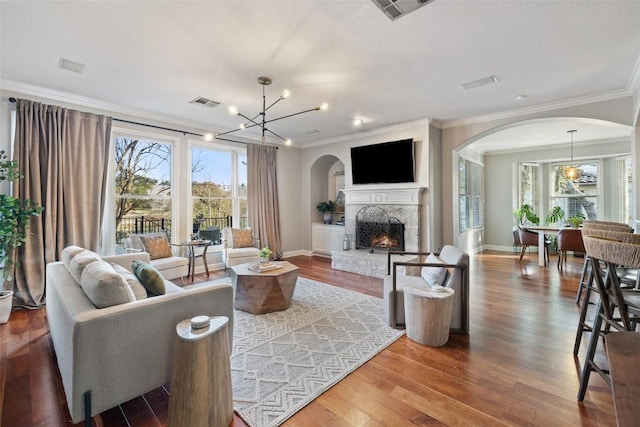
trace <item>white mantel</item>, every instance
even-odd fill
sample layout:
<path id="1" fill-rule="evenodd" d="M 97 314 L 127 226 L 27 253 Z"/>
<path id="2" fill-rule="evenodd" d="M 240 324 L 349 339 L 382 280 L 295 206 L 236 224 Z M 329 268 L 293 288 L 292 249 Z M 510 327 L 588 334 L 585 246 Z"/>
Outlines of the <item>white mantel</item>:
<path id="1" fill-rule="evenodd" d="M 421 193 L 425 188 L 413 185 L 391 186 L 376 186 L 368 186 L 361 188 L 352 188 L 344 189 L 345 197 L 345 205 L 353 204 L 362 205 L 419 205 Z"/>

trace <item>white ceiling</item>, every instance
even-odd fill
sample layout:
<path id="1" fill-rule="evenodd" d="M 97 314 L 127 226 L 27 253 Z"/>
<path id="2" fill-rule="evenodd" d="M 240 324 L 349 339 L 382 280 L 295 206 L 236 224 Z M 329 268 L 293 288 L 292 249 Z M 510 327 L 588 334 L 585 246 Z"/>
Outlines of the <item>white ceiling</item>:
<path id="1" fill-rule="evenodd" d="M 219 133 L 237 127 L 240 118 L 227 115 L 226 108 L 232 104 L 251 117 L 260 111 L 262 91 L 256 80 L 261 75 L 273 77 L 273 84 L 267 87 L 267 105 L 287 87 L 293 95 L 267 112 L 268 119 L 310 108 L 326 100 L 330 109 L 272 123 L 271 129 L 302 147 L 334 138 L 416 120 L 433 119 L 445 122 L 499 113 L 580 98 L 628 95 L 640 54 L 640 1 L 556 1 L 438 0 L 392 22 L 370 0 L 242 1 L 0 1 L 0 77 L 3 87 L 40 87 L 119 106 L 125 111 L 142 111 L 147 118 L 154 114 L 178 125 L 193 125 Z M 461 89 L 460 84 L 496 74 L 500 82 L 469 90 Z M 60 57 L 85 64 L 83 74 L 58 69 Z M 188 103 L 199 95 L 222 103 L 215 110 Z M 352 119 L 364 118 L 364 126 L 353 128 Z M 554 137 L 566 142 L 566 126 Z M 588 138 L 588 131 L 580 130 L 580 137 Z M 526 95 L 525 100 L 515 100 L 518 94 Z M 547 135 L 550 128 L 540 127 Z"/>

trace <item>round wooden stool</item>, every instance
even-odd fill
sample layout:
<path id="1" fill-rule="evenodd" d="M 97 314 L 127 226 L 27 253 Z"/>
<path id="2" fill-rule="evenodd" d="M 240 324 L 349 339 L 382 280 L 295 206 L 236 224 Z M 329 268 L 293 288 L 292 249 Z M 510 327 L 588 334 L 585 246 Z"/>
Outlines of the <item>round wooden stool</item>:
<path id="1" fill-rule="evenodd" d="M 404 287 L 404 298 L 406 333 L 409 338 L 421 344 L 433 347 L 440 347 L 447 343 L 449 336 L 452 315 L 454 290 L 450 288 L 438 287 L 432 289 L 428 288 L 420 288 Z"/>
<path id="2" fill-rule="evenodd" d="M 233 407 L 231 381 L 228 318 L 223 316 L 198 316 L 179 322 L 176 328 L 177 334 L 174 352 L 169 403 L 168 426 L 174 427 L 183 426 L 206 426 L 227 427 L 233 419 Z"/>

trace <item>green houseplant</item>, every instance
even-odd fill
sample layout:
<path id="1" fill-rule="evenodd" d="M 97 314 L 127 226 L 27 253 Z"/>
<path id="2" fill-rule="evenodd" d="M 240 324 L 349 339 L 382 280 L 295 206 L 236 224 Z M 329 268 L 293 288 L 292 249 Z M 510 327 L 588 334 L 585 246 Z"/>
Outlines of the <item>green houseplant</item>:
<path id="1" fill-rule="evenodd" d="M 517 208 L 514 212 L 514 216 L 516 220 L 518 225 L 526 225 L 528 221 L 528 223 L 532 225 L 538 225 L 540 221 L 534 210 L 532 206 L 528 204 L 524 204 Z"/>
<path id="2" fill-rule="evenodd" d="M 0 194 L 0 274 L 3 284 L 9 281 L 15 268 L 18 264 L 15 258 L 16 250 L 26 241 L 28 234 L 30 217 L 39 215 L 44 209 L 29 201 L 17 199 L 8 194 Z M 22 178 L 18 170 L 18 162 L 9 159 L 4 149 L 0 153 L 0 181 L 11 181 Z M 11 303 L 13 292 L 5 289 L 0 289 L 0 323 L 6 323 L 11 311 Z"/>
<path id="3" fill-rule="evenodd" d="M 554 206 L 548 213 L 545 218 L 545 223 L 550 225 L 555 224 L 559 222 L 564 218 L 565 214 L 564 210 L 559 206 Z"/>
<path id="4" fill-rule="evenodd" d="M 337 205 L 335 201 L 330 200 L 328 201 L 323 201 L 318 203 L 316 207 L 318 211 L 323 213 L 323 220 L 325 224 L 331 224 L 333 216 L 333 212 L 335 212 Z"/>
<path id="5" fill-rule="evenodd" d="M 577 228 L 584 222 L 585 218 L 583 214 L 579 212 L 574 215 L 573 215 L 567 219 L 567 221 L 573 228 Z"/>
<path id="6" fill-rule="evenodd" d="M 268 262 L 272 254 L 272 251 L 267 247 L 263 247 L 259 252 L 259 257 L 261 262 Z"/>

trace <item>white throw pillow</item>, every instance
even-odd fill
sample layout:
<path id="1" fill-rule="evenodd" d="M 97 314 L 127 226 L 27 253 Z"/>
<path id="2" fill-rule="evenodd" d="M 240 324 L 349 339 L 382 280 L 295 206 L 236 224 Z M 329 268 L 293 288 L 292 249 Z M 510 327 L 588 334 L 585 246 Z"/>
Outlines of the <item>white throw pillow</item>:
<path id="1" fill-rule="evenodd" d="M 425 267 L 427 266 L 421 268 L 421 277 L 426 281 L 428 285 L 432 287 L 437 286 L 441 286 L 444 282 L 447 273 L 447 269 L 443 267 Z M 443 264 L 442 260 L 432 253 L 431 252 L 425 261 L 425 263 L 439 264 Z"/>
<path id="2" fill-rule="evenodd" d="M 120 274 L 116 273 L 112 266 L 103 260 L 99 260 L 88 264 L 83 270 L 80 282 L 81 287 L 87 296 L 97 308 L 103 308 L 134 301 L 136 300 L 132 290 L 124 278 Z"/>
<path id="3" fill-rule="evenodd" d="M 83 271 L 88 264 L 92 263 L 101 259 L 99 255 L 92 251 L 84 250 L 73 257 L 69 263 L 68 269 L 71 275 L 78 284 L 80 284 Z"/>
<path id="4" fill-rule="evenodd" d="M 119 274 L 123 277 L 130 287 L 136 299 L 136 300 L 140 300 L 145 299 L 148 297 L 146 289 L 133 272 L 130 271 L 120 265 L 112 263 L 111 266 L 113 267 L 115 272 Z"/>
<path id="5" fill-rule="evenodd" d="M 72 259 L 77 255 L 82 252 L 87 250 L 83 248 L 78 246 L 71 245 L 63 249 L 61 253 L 61 260 L 67 269 L 70 270 L 70 264 Z"/>

